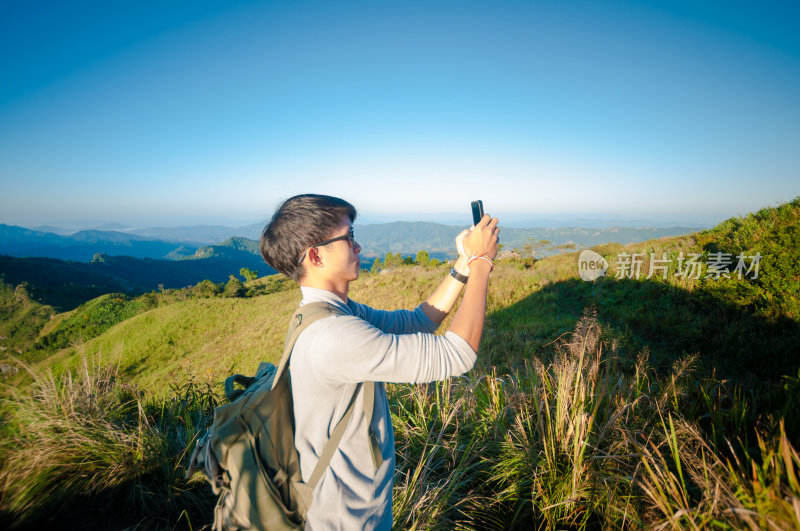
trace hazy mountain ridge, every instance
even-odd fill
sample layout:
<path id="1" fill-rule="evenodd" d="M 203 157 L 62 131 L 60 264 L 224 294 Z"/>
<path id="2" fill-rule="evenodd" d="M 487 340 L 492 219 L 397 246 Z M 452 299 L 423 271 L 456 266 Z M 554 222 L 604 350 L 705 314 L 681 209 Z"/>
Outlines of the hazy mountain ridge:
<path id="1" fill-rule="evenodd" d="M 199 258 L 203 257 L 221 255 L 225 255 L 233 251 L 242 252 L 254 255 L 258 255 L 260 259 L 259 241 L 254 240 L 243 237 L 234 236 L 228 238 L 220 244 L 200 247 L 195 253 L 195 257 Z"/>
<path id="2" fill-rule="evenodd" d="M 149 240 L 142 236 L 116 231 L 89 230 L 76 232 L 69 236 L 63 236 L 53 233 L 38 231 L 15 226 L 0 224 L 0 254 L 16 257 L 41 257 L 75 261 L 90 262 L 96 253 L 127 256 L 138 258 L 164 258 L 179 246 L 174 243 L 157 240 Z"/>
<path id="3" fill-rule="evenodd" d="M 211 244 L 222 241 L 231 236 L 239 236 L 254 239 L 258 239 L 266 222 L 259 222 L 241 226 L 205 224 L 174 226 L 175 227 L 163 226 L 135 227 L 123 225 L 118 223 L 90 224 L 67 226 L 44 225 L 25 228 L 30 230 L 51 233 L 63 236 L 69 236 L 81 231 L 113 231 L 140 236 L 146 239 L 185 243 L 192 243 L 196 245 Z"/>
<path id="4" fill-rule="evenodd" d="M 0 225 L 0 253 L 17 257 L 41 256 L 65 260 L 90 261 L 95 253 L 174 260 L 205 257 L 225 254 L 223 248 L 231 248 L 258 256 L 258 240 L 261 230 L 260 223 L 237 228 L 209 225 L 201 225 L 190 227 L 140 229 L 122 232 L 118 231 L 86 230 L 66 236 L 8 225 Z M 424 249 L 437 258 L 452 257 L 455 253 L 453 242 L 457 234 L 467 226 L 447 225 L 429 222 L 414 222 L 400 221 L 390 223 L 355 225 L 354 229 L 364 257 L 384 256 L 388 252 L 410 255 Z M 668 236 L 675 236 L 695 232 L 691 227 L 668 227 L 664 228 L 615 226 L 598 229 L 583 227 L 531 228 L 524 229 L 504 227 L 501 234 L 502 242 L 507 249 L 520 248 L 531 242 L 546 240 L 556 245 L 570 243 L 583 247 L 612 242 L 625 244 Z"/>
<path id="5" fill-rule="evenodd" d="M 67 236 L 0 224 L 0 274 L 11 284 L 29 283 L 32 297 L 62 309 L 71 307 L 104 293 L 115 291 L 138 293 L 163 287 L 183 287 L 207 279 L 217 282 L 226 282 L 230 274 L 237 274 L 242 267 L 257 271 L 262 275 L 274 271 L 263 260 L 259 252 L 259 241 L 241 236 L 228 236 L 222 243 L 198 246 L 188 243 L 151 240 L 146 236 L 117 231 L 85 230 Z M 361 246 L 363 267 L 369 267 L 374 259 L 389 252 L 412 256 L 424 249 L 434 258 L 445 259 L 455 256 L 454 238 L 465 227 L 451 226 L 427 222 L 395 222 L 382 224 L 355 225 L 356 239 Z M 554 244 L 575 243 L 579 248 L 613 241 L 623 244 L 666 236 L 685 234 L 688 229 L 678 227 L 665 229 L 616 227 L 598 229 L 574 228 L 532 229 L 504 228 L 501 234 L 502 242 L 507 249 L 521 249 L 531 242 L 546 240 Z M 549 252 L 539 249 L 536 257 L 545 256 Z M 196 226 L 197 231 L 205 230 L 208 226 Z"/>
<path id="6" fill-rule="evenodd" d="M 460 231 L 469 227 L 444 225 L 426 222 L 394 222 L 382 224 L 354 225 L 356 239 L 362 247 L 362 254 L 367 257 L 383 256 L 388 252 L 407 254 L 413 254 L 421 250 L 425 250 L 435 257 L 455 257 L 454 240 Z M 596 229 L 583 227 L 529 228 L 524 229 L 503 227 L 501 222 L 501 242 L 506 249 L 521 249 L 529 244 L 544 240 L 556 245 L 573 243 L 580 247 L 587 247 L 610 242 L 626 244 L 670 236 L 678 236 L 691 233 L 695 230 L 688 227 L 668 227 L 664 228 L 646 227 L 639 228 L 619 226 Z M 540 250 L 537 256 L 549 254 Z"/>
<path id="7" fill-rule="evenodd" d="M 159 240 L 182 243 L 191 243 L 198 246 L 218 243 L 232 237 L 244 237 L 250 239 L 259 239 L 263 224 L 258 223 L 239 227 L 232 227 L 220 225 L 201 225 L 174 227 L 153 227 L 138 229 L 131 229 L 129 233 Z"/>

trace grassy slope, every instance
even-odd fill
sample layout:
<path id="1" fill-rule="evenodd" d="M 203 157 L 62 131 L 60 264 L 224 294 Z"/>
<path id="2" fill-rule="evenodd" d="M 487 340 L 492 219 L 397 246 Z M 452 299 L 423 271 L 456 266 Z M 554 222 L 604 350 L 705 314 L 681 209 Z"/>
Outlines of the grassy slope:
<path id="1" fill-rule="evenodd" d="M 671 237 L 630 245 L 609 244 L 593 248 L 611 263 L 609 276 L 591 284 L 577 279 L 577 252 L 547 258 L 526 269 L 515 261 L 498 265 L 492 277 L 488 303 L 489 316 L 479 365 L 508 368 L 553 350 L 545 347 L 560 335 L 570 331 L 589 306 L 597 309 L 599 322 L 617 339 L 618 353 L 634 355 L 647 346 L 655 366 L 667 366 L 678 356 L 699 353 L 701 370 L 720 371 L 724 376 L 747 374 L 774 379 L 797 372 L 797 361 L 790 354 L 798 345 L 799 330 L 795 316 L 798 282 L 779 283 L 793 263 L 792 248 L 776 247 L 795 235 L 800 202 L 796 201 L 775 209 L 767 209 L 749 218 L 729 220 L 711 231 L 683 237 Z M 252 373 L 260 360 L 275 362 L 280 354 L 286 321 L 299 300 L 299 290 L 291 283 L 282 283 L 270 295 L 245 299 L 217 298 L 181 301 L 149 311 L 117 324 L 99 337 L 60 352 L 49 360 L 75 366 L 83 356 L 99 357 L 133 376 L 135 382 L 158 393 L 191 374 L 217 383 L 233 372 Z M 649 252 L 676 259 L 679 253 L 715 251 L 761 253 L 765 256 L 759 280 L 690 280 L 674 277 L 674 261 L 668 280 L 643 280 L 649 266 Z M 365 274 L 351 286 L 351 298 L 378 308 L 411 308 L 423 300 L 446 274 L 446 267 L 428 269 L 403 267 L 378 274 Z M 614 278 L 618 253 L 646 253 L 641 280 Z M 779 293 L 764 295 L 766 289 L 782 288 Z"/>
<path id="2" fill-rule="evenodd" d="M 44 305 L 31 299 L 25 285 L 20 285 L 15 288 L 0 280 L 0 322 L 0 359 L 5 355 L 17 356 L 33 344 L 43 327 L 47 326 L 55 314 L 55 310 L 50 306 Z"/>
<path id="3" fill-rule="evenodd" d="M 198 377 L 217 381 L 234 372 L 253 372 L 260 358 L 275 361 L 263 353 L 277 352 L 290 314 L 297 301 L 297 293 L 283 292 L 262 297 L 245 299 L 233 298 L 215 298 L 186 300 L 139 314 L 116 325 L 105 333 L 80 345 L 62 350 L 41 364 L 76 367 L 84 356 L 93 359 L 101 358 L 102 362 L 117 365 L 123 373 L 132 376 L 133 382 L 153 392 L 166 391 L 169 384 L 183 380 L 191 374 Z"/>
<path id="4" fill-rule="evenodd" d="M 120 322 L 101 335 L 75 346 L 70 346 L 39 362 L 39 366 L 76 367 L 84 357 L 118 365 L 121 371 L 132 376 L 134 382 L 149 390 L 159 392 L 166 390 L 169 384 L 191 375 L 219 382 L 233 372 L 253 372 L 260 361 L 278 362 L 288 320 L 301 296 L 297 287 L 287 282 L 279 291 L 261 297 L 190 299 L 150 310 Z M 395 270 L 373 275 L 365 274 L 352 285 L 350 297 L 378 308 L 413 308 L 430 293 L 446 274 L 446 267 L 428 269 L 403 267 Z M 522 271 L 512 266 L 498 266 L 489 303 L 490 311 L 497 310 L 526 296 L 536 285 L 532 270 Z M 86 313 L 65 318 L 64 322 L 82 318 Z M 553 331 L 549 329 L 542 333 L 548 336 Z M 449 325 L 446 320 L 443 330 Z"/>

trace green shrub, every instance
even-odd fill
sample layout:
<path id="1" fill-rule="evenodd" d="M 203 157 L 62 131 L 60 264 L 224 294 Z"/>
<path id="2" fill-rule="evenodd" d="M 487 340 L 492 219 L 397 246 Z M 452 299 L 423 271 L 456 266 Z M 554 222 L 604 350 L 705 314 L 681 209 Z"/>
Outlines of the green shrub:
<path id="1" fill-rule="evenodd" d="M 242 282 L 237 278 L 233 275 L 230 275 L 229 281 L 225 285 L 223 293 L 226 297 L 240 297 L 245 296 L 246 290 Z"/>
<path id="2" fill-rule="evenodd" d="M 258 272 L 245 267 L 240 269 L 239 274 L 244 278 L 246 282 L 252 281 L 258 278 Z"/>
<path id="3" fill-rule="evenodd" d="M 207 298 L 214 297 L 222 293 L 224 289 L 224 285 L 215 283 L 207 279 L 196 284 L 192 290 L 192 295 L 199 298 Z"/>
<path id="4" fill-rule="evenodd" d="M 53 307 L 41 304 L 31 299 L 28 292 L 26 283 L 19 284 L 15 287 L 0 280 L 0 322 L 0 358 L 6 355 L 19 355 L 34 344 L 40 332 L 45 325 L 55 314 Z"/>

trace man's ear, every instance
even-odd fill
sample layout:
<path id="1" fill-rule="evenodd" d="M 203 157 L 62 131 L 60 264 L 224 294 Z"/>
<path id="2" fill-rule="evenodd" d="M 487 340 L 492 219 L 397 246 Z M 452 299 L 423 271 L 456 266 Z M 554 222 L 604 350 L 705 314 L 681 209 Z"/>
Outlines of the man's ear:
<path id="1" fill-rule="evenodd" d="M 323 265 L 322 259 L 317 251 L 317 248 L 311 247 L 308 251 L 308 258 L 310 262 L 313 266 L 320 267 Z"/>

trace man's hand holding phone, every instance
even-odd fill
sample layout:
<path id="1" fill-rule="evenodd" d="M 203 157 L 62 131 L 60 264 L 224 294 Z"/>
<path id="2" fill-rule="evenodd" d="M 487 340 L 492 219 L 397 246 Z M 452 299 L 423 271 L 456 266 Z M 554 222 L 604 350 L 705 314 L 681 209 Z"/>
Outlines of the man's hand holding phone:
<path id="1" fill-rule="evenodd" d="M 465 231 L 458 236 L 456 241 L 460 256 L 457 263 L 463 260 L 463 255 L 468 258 L 467 264 L 470 268 L 469 280 L 461 303 L 451 325 L 450 330 L 467 341 L 474 351 L 478 351 L 486 314 L 486 302 L 489 274 L 493 268 L 493 261 L 497 253 L 499 238 L 498 219 L 483 214 L 482 202 L 476 200 L 472 205 L 474 225 L 471 230 Z"/>
<path id="2" fill-rule="evenodd" d="M 463 238 L 462 243 L 466 256 L 470 258 L 485 256 L 493 261 L 497 253 L 499 230 L 497 218 L 493 218 L 488 215 L 484 215 L 483 217 L 467 235 Z"/>
<path id="3" fill-rule="evenodd" d="M 497 219 L 484 214 L 482 201 L 472 201 L 471 206 L 474 224 L 472 228 L 463 230 L 455 239 L 457 251 L 459 256 L 454 267 L 455 271 L 465 278 L 470 274 L 469 261 L 478 257 L 483 256 L 490 260 L 481 259 L 480 261 L 486 263 L 488 267 L 493 268 L 493 260 L 497 252 L 499 228 Z M 462 278 L 460 282 L 466 282 Z"/>

